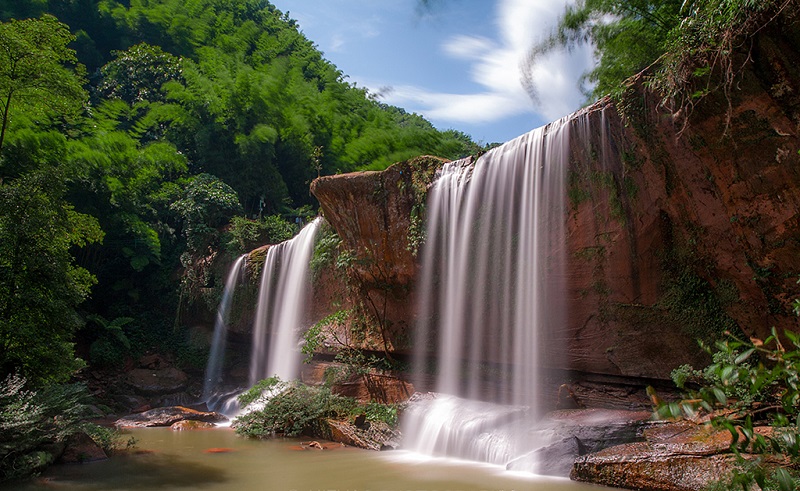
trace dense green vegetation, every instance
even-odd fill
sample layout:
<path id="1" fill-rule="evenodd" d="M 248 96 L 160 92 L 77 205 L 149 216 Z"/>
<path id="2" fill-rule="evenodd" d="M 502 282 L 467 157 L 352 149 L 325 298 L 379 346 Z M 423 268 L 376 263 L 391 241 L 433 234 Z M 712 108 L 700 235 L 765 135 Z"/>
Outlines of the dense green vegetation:
<path id="1" fill-rule="evenodd" d="M 366 168 L 375 169 L 424 153 L 457 158 L 480 150 L 467 135 L 453 130 L 439 131 L 420 116 L 377 102 L 368 91 L 350 83 L 298 29 L 296 23 L 265 0 L 133 0 L 0 0 L 0 377 L 6 389 L 14 375 L 26 379 L 26 391 L 47 391 L 68 380 L 82 367 L 114 369 L 150 350 L 172 353 L 183 367 L 202 367 L 205 349 L 190 344 L 187 327 L 201 309 L 189 307 L 204 300 L 214 309 L 222 267 L 230 258 L 258 245 L 283 241 L 297 232 L 296 219 L 304 220 L 317 213 L 307 185 L 317 176 Z"/>
<path id="2" fill-rule="evenodd" d="M 35 391 L 26 389 L 26 379 L 13 375 L 5 378 L 0 385 L 0 482 L 24 477 L 52 463 L 55 454 L 54 447 L 64 443 L 71 437 L 80 433 L 86 433 L 107 451 L 112 451 L 120 446 L 121 438 L 112 430 L 86 423 L 85 419 L 91 412 L 87 403 L 88 395 L 85 387 L 78 384 L 63 385 L 57 384 Z"/>
<path id="3" fill-rule="evenodd" d="M 308 386 L 298 381 L 286 382 L 274 377 L 259 382 L 248 391 L 239 396 L 239 401 L 245 412 L 235 422 L 236 433 L 249 437 L 266 438 L 277 435 L 290 436 L 306 435 L 311 436 L 320 436 L 320 422 L 325 419 L 333 419 L 353 422 L 358 417 L 370 422 L 381 423 L 394 427 L 397 423 L 397 405 L 375 403 L 361 404 L 356 399 L 334 394 L 328 385 L 318 386 Z"/>
<path id="4" fill-rule="evenodd" d="M 3 113 L 0 134 L 0 234 L 2 241 L 0 292 L 0 376 L 18 372 L 36 386 L 65 380 L 83 363 L 72 354 L 75 339 L 90 346 L 97 340 L 105 345 L 92 350 L 106 363 L 145 348 L 140 343 L 176 344 L 174 324 L 180 298 L 184 304 L 199 298 L 198 291 L 214 282 L 214 271 L 205 258 L 240 253 L 262 241 L 283 241 L 296 231 L 289 222 L 314 214 L 308 183 L 318 175 L 381 167 L 425 152 L 458 158 L 479 149 L 466 135 L 455 131 L 440 132 L 419 116 L 376 102 L 366 90 L 352 85 L 299 31 L 295 22 L 267 2 L 226 0 L 123 2 L 105 0 L 24 2 L 1 0 L 0 5 L 0 109 Z M 90 314 L 106 320 L 131 319 L 119 327 L 118 343 L 109 343 L 108 330 L 97 324 L 81 329 Z M 175 279 L 175 272 L 183 268 L 182 282 Z"/>

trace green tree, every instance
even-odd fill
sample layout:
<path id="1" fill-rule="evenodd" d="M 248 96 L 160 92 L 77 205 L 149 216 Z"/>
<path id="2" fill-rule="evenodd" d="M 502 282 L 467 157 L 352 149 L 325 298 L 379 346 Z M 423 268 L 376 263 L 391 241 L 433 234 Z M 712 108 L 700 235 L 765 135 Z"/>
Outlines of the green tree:
<path id="1" fill-rule="evenodd" d="M 594 46 L 596 65 L 582 77 L 588 87 L 587 96 L 597 98 L 610 94 L 619 94 L 623 89 L 625 80 L 658 61 L 661 68 L 654 78 L 654 83 L 670 99 L 678 99 L 678 106 L 685 107 L 688 100 L 705 94 L 696 90 L 696 82 L 706 82 L 713 69 L 722 69 L 724 82 L 732 83 L 732 54 L 743 38 L 757 32 L 766 24 L 773 21 L 781 11 L 791 12 L 799 6 L 796 0 L 579 0 L 573 5 L 568 5 L 552 35 L 531 49 L 523 81 L 535 98 L 536 88 L 532 83 L 531 70 L 541 56 L 556 49 L 571 49 L 583 43 Z"/>
<path id="2" fill-rule="evenodd" d="M 16 20 L 0 24 L 0 110 L 2 110 L 2 122 L 0 126 L 0 152 L 3 146 L 13 103 L 17 101 L 25 103 L 30 108 L 53 110 L 62 115 L 71 113 L 81 106 L 85 98 L 85 92 L 82 87 L 81 65 L 75 65 L 73 70 L 64 65 L 77 63 L 75 52 L 67 46 L 76 38 L 70 32 L 68 27 L 49 14 L 38 19 Z"/>
<path id="3" fill-rule="evenodd" d="M 82 322 L 74 309 L 87 295 L 95 280 L 88 271 L 75 265 L 70 249 L 101 240 L 103 235 L 95 219 L 76 212 L 63 198 L 65 191 L 62 176 L 53 168 L 45 168 L 0 185 L 0 375 L 4 376 L 16 372 L 22 374 L 32 383 L 39 386 L 67 380 L 82 364 L 73 353 L 73 335 Z"/>
<path id="4" fill-rule="evenodd" d="M 114 52 L 116 58 L 101 68 L 102 81 L 98 85 L 97 90 L 102 97 L 120 99 L 132 105 L 138 102 L 147 101 L 155 102 L 164 100 L 164 94 L 161 89 L 164 84 L 170 81 L 182 81 L 181 59 L 165 52 L 159 46 L 152 46 L 146 43 L 140 43 L 122 52 Z"/>

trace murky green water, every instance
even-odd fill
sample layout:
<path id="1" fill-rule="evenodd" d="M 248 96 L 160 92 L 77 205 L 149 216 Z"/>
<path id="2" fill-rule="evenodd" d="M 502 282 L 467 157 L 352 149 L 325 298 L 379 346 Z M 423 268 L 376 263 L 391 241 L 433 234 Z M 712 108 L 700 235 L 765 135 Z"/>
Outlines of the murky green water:
<path id="1" fill-rule="evenodd" d="M 389 490 L 418 491 L 485 490 L 597 491 L 605 488 L 575 483 L 568 480 L 511 473 L 497 467 L 479 464 L 417 458 L 406 452 L 373 452 L 330 444 L 327 450 L 301 449 L 300 440 L 287 439 L 260 441 L 239 438 L 229 429 L 181 432 L 158 428 L 131 431 L 137 442 L 138 453 L 91 464 L 55 466 L 33 482 L 1 488 L 19 490 L 93 490 L 227 490 L 366 491 Z"/>

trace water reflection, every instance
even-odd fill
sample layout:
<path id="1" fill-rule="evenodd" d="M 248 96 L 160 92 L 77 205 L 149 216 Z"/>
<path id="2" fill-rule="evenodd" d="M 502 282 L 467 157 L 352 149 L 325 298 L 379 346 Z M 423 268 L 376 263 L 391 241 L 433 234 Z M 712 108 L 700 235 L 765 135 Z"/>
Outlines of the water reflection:
<path id="1" fill-rule="evenodd" d="M 28 483 L 20 483 L 0 488 L 24 491 L 60 490 L 68 491 L 121 490 L 233 490 L 286 491 L 347 490 L 351 491 L 406 490 L 482 490 L 597 491 L 603 488 L 575 483 L 568 480 L 510 473 L 501 467 L 443 459 L 422 458 L 406 452 L 371 452 L 329 443 L 324 451 L 300 445 L 301 440 L 283 439 L 259 441 L 239 438 L 229 429 L 174 432 L 166 428 L 133 430 L 132 434 L 138 441 L 139 453 L 91 464 L 53 467 L 42 476 Z"/>

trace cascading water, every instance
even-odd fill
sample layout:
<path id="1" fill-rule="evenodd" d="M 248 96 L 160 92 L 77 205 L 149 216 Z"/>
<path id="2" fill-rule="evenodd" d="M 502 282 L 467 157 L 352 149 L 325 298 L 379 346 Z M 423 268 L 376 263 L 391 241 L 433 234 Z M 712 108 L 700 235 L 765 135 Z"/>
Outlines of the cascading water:
<path id="1" fill-rule="evenodd" d="M 468 159 L 446 164 L 429 194 L 427 232 L 420 279 L 420 320 L 416 342 L 415 371 L 423 374 L 436 365 L 435 389 L 439 396 L 410 410 L 404 417 L 406 448 L 423 453 L 456 457 L 502 464 L 538 445 L 521 424 L 537 414 L 541 337 L 547 327 L 563 325 L 565 214 L 565 180 L 569 151 L 569 117 L 521 136 L 483 155 L 475 163 Z"/>
<path id="2" fill-rule="evenodd" d="M 236 285 L 240 280 L 246 261 L 246 255 L 242 255 L 234 262 L 229 271 L 226 279 L 221 300 L 217 311 L 210 352 L 204 379 L 203 400 L 211 405 L 215 405 L 215 399 L 219 396 L 223 377 L 223 368 L 227 336 L 229 312 Z"/>
<path id="3" fill-rule="evenodd" d="M 298 378 L 300 363 L 299 337 L 298 333 L 307 317 L 307 294 L 310 289 L 309 266 L 316 235 L 322 219 L 317 218 L 306 226 L 298 235 L 291 239 L 268 249 L 262 274 L 257 308 L 253 330 L 250 369 L 250 381 L 251 385 L 261 379 L 276 376 L 286 381 Z"/>

